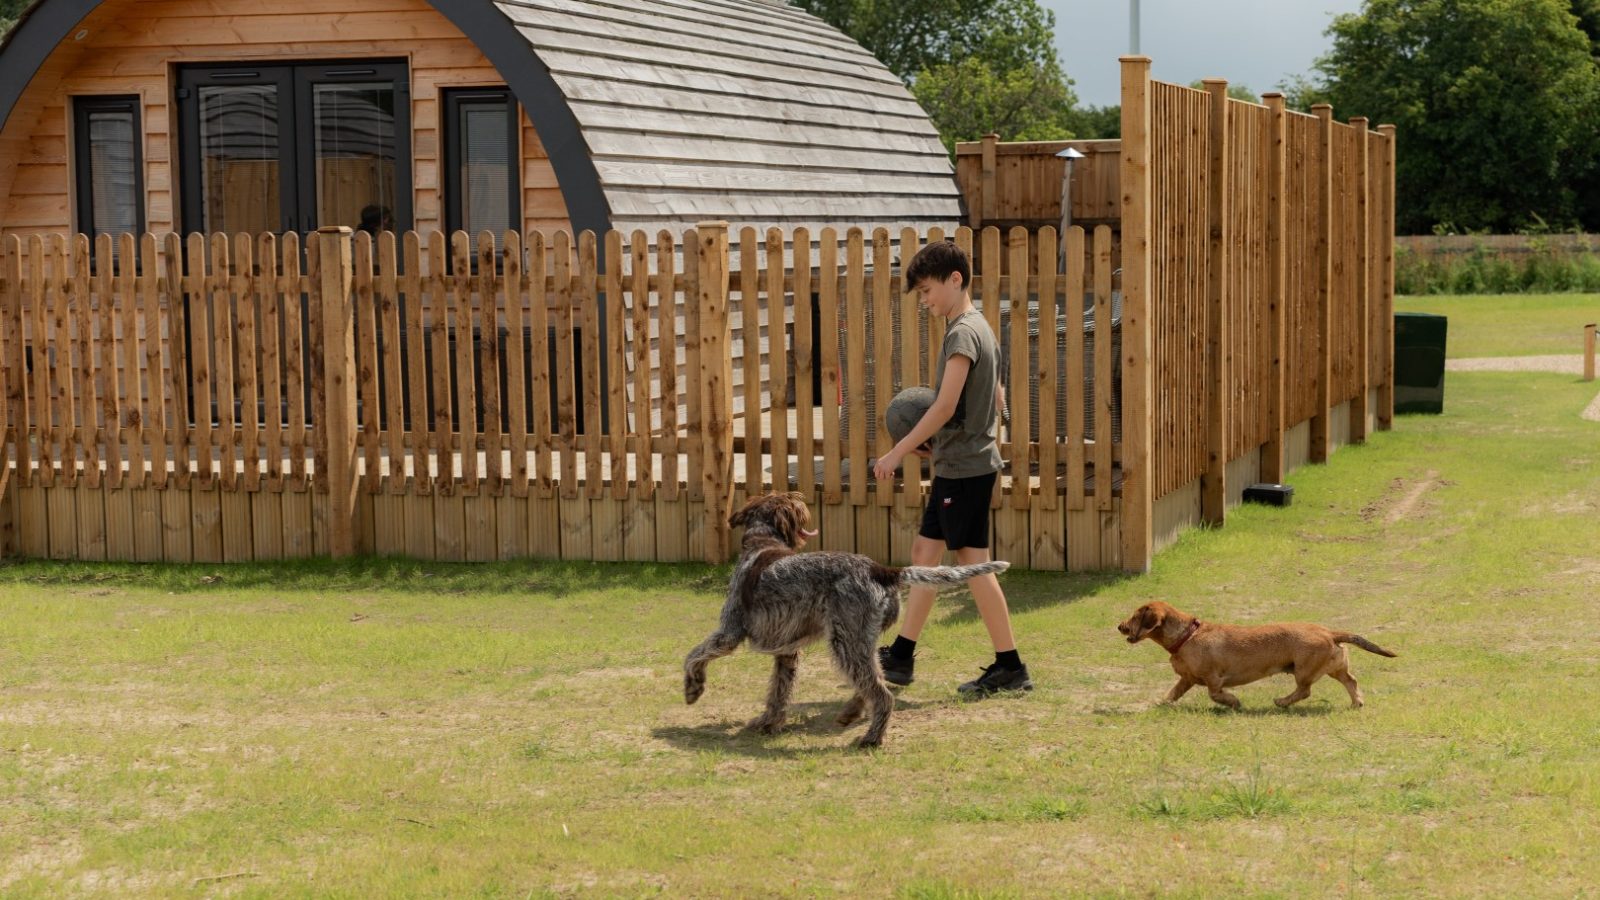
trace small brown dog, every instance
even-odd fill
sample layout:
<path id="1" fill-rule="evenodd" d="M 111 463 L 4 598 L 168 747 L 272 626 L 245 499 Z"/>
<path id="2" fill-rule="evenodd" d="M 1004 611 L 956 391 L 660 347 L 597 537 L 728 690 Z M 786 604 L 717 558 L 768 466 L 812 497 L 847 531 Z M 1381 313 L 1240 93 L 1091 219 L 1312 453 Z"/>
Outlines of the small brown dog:
<path id="1" fill-rule="evenodd" d="M 1160 601 L 1143 605 L 1117 628 L 1133 644 L 1148 637 L 1169 652 L 1171 664 L 1179 679 L 1163 701 L 1174 703 L 1196 684 L 1205 685 L 1213 702 L 1238 710 L 1241 702 L 1225 688 L 1247 684 L 1278 673 L 1292 674 L 1296 680 L 1296 690 L 1274 701 L 1280 707 L 1287 707 L 1309 696 L 1311 684 L 1326 674 L 1343 683 L 1355 709 L 1364 704 L 1356 679 L 1349 673 L 1346 644 L 1353 644 L 1378 656 L 1397 656 L 1358 635 L 1307 623 L 1288 623 L 1257 626 L 1207 624 Z"/>

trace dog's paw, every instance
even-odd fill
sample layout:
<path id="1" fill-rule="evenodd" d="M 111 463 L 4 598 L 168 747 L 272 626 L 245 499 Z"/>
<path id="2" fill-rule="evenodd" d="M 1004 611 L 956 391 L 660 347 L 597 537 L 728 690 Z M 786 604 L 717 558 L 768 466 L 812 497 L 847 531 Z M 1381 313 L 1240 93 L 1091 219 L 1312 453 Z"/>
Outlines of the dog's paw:
<path id="1" fill-rule="evenodd" d="M 703 694 L 705 690 L 705 686 L 703 682 L 695 682 L 690 680 L 686 680 L 684 690 L 685 701 L 687 705 L 694 705 Z"/>
<path id="2" fill-rule="evenodd" d="M 783 733 L 786 729 L 786 722 L 783 718 L 771 719 L 764 716 L 752 720 L 746 725 L 747 729 L 763 735 L 775 735 Z"/>
<path id="3" fill-rule="evenodd" d="M 874 750 L 880 748 L 882 744 L 882 738 L 870 739 L 864 736 L 856 742 L 854 746 L 858 749 L 865 750 Z"/>
<path id="4" fill-rule="evenodd" d="M 848 709 L 843 711 L 836 717 L 835 721 L 838 726 L 847 728 L 860 720 L 862 716 L 861 711 Z"/>

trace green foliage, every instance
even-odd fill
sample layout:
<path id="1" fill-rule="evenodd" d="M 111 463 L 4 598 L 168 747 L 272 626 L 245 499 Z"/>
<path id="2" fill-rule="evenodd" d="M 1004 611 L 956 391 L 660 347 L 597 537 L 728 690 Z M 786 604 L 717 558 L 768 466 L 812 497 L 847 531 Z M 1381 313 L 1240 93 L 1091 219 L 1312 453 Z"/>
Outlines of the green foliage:
<path id="1" fill-rule="evenodd" d="M 1333 49 L 1317 63 L 1318 82 L 1288 86 L 1294 106 L 1313 99 L 1331 102 L 1339 118 L 1360 115 L 1399 126 L 1397 223 L 1400 233 L 1425 233 L 1435 223 L 1450 222 L 1467 229 L 1512 230 L 1540 219 L 1563 226 L 1579 223 L 1600 228 L 1600 200 L 1594 199 L 1600 160 L 1595 138 L 1600 135 L 1600 63 L 1593 54 L 1593 32 L 1585 33 L 1573 9 L 1584 9 L 1590 29 L 1600 18 L 1595 2 L 1566 0 L 1368 0 L 1360 12 L 1336 17 L 1329 29 Z"/>
<path id="2" fill-rule="evenodd" d="M 1060 139 L 1074 136 L 1067 120 L 1075 98 L 1054 46 L 1054 14 L 1033 0 L 935 0 L 923 3 L 905 3 L 888 0 L 794 0 L 800 6 L 854 38 L 907 83 L 940 132 L 947 147 L 994 131 L 1004 140 Z"/>
<path id="3" fill-rule="evenodd" d="M 1326 87 L 1303 76 L 1297 75 L 1279 82 L 1278 89 L 1285 94 L 1285 103 L 1288 108 L 1302 112 L 1309 112 L 1312 106 L 1316 104 L 1329 102 Z"/>
<path id="4" fill-rule="evenodd" d="M 1066 123 L 1074 137 L 1082 139 L 1109 139 L 1120 138 L 1121 111 L 1119 105 L 1075 107 L 1068 113 Z"/>
<path id="5" fill-rule="evenodd" d="M 913 4 L 889 0 L 794 0 L 795 5 L 825 20 L 857 41 L 908 84 L 921 72 L 974 55 L 982 56 L 993 68 L 1001 71 L 1033 65 L 1059 64 L 1053 44 L 1054 15 L 1031 0 L 930 0 Z"/>
<path id="6" fill-rule="evenodd" d="M 1068 124 L 1068 112 L 1074 99 L 1069 86 L 1058 70 L 1039 67 L 1005 70 L 997 69 L 979 57 L 970 57 L 922 71 L 911 90 L 937 127 L 947 148 L 953 152 L 955 142 L 975 140 L 990 132 L 997 133 L 1002 140 L 1059 140 L 1074 136 Z"/>
<path id="7" fill-rule="evenodd" d="M 28 5 L 31 0 L 0 0 L 0 36 L 7 34 L 16 23 L 22 12 Z"/>
<path id="8" fill-rule="evenodd" d="M 1395 258 L 1395 290 L 1397 294 L 1484 294 L 1600 292 L 1600 252 L 1566 252 L 1535 244 L 1533 252 L 1515 256 L 1501 255 L 1480 246 L 1469 253 L 1438 256 L 1423 256 L 1405 247 L 1397 247 Z"/>

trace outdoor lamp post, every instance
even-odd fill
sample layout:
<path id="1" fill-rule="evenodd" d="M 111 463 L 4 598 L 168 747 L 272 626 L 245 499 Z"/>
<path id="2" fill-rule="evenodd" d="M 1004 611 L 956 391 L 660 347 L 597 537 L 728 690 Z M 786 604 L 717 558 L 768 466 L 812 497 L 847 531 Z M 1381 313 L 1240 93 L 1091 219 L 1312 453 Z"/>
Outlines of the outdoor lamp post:
<path id="1" fill-rule="evenodd" d="M 1066 252 L 1066 235 L 1071 222 L 1071 184 L 1074 161 L 1084 157 L 1084 154 L 1072 147 L 1068 147 L 1054 155 L 1064 160 L 1064 165 L 1061 189 L 1061 223 L 1058 237 L 1060 241 L 1060 252 L 1058 260 L 1058 272 L 1064 272 Z"/>

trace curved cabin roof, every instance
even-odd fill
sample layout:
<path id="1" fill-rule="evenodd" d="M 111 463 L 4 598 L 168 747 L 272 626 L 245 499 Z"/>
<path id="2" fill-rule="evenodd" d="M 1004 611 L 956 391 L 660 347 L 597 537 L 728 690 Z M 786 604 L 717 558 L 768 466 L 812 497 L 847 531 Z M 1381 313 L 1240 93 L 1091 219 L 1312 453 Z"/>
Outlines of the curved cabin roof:
<path id="1" fill-rule="evenodd" d="M 575 229 L 680 229 L 705 219 L 726 219 L 736 228 L 745 225 L 954 225 L 960 220 L 960 192 L 936 130 L 902 83 L 857 43 L 821 20 L 777 0 L 428 0 L 484 52 L 526 108 L 550 157 Z M 0 123 L 4 122 L 49 54 L 102 0 L 36 0 L 0 48 Z"/>

